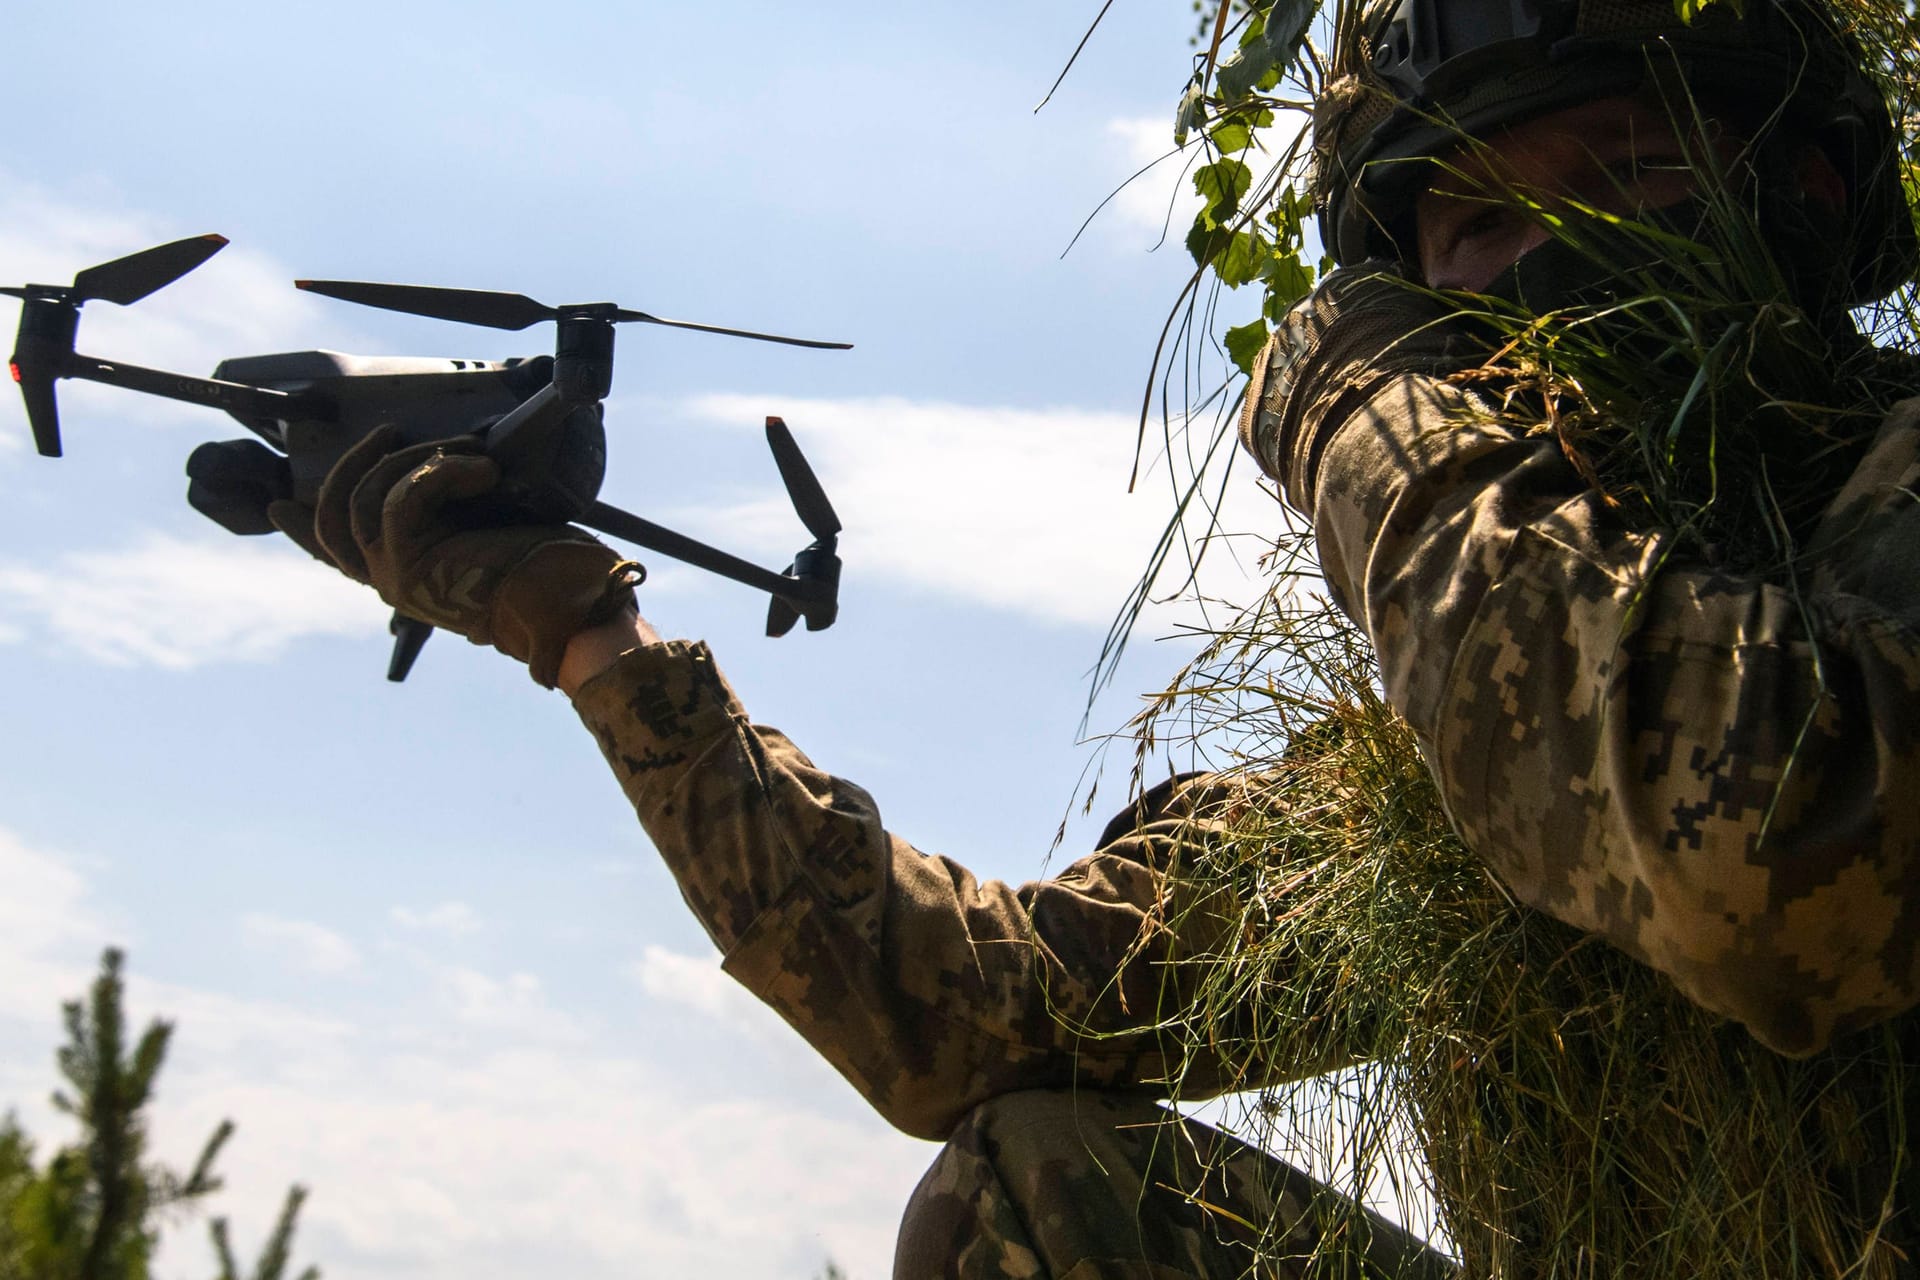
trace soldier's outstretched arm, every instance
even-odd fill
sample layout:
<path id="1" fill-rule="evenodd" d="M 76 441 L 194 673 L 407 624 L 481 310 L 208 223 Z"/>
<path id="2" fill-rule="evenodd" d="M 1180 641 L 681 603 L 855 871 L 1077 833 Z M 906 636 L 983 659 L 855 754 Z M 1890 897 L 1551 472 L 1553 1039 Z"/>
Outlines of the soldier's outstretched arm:
<path id="1" fill-rule="evenodd" d="M 1170 1073 L 1180 1069 L 1178 1035 L 1158 1033 L 1157 1017 L 1180 1007 L 1174 958 L 1207 945 L 1221 921 L 1204 904 L 1168 901 L 1160 872 L 1184 841 L 1205 838 L 1206 820 L 1193 809 L 1219 801 L 1213 783 L 1166 783 L 1109 828 L 1100 849 L 1058 876 L 1019 887 L 977 879 L 949 858 L 922 853 L 886 830 L 874 801 L 862 788 L 821 771 L 779 731 L 751 723 L 703 645 L 674 641 L 633 647 L 575 688 L 574 701 L 693 910 L 723 953 L 725 969 L 787 1020 L 897 1127 L 917 1136 L 940 1139 L 977 1103 L 1013 1090 L 1077 1085 L 1165 1092 Z M 1254 1083 L 1245 1063 L 1187 1063 L 1180 1092 L 1190 1098 Z"/>
<path id="2" fill-rule="evenodd" d="M 1008 1091 L 1080 1084 L 1159 1091 L 1176 1068 L 1189 1098 L 1250 1082 L 1245 1064 L 1176 1061 L 1178 1037 L 1160 1038 L 1156 1018 L 1182 1002 L 1161 988 L 1182 972 L 1164 962 L 1205 944 L 1218 919 L 1201 904 L 1171 901 L 1160 872 L 1185 842 L 1205 838 L 1207 823 L 1195 807 L 1220 802 L 1223 785 L 1165 785 L 1109 830 L 1100 850 L 1056 878 L 1018 888 L 976 880 L 959 864 L 921 853 L 889 834 L 864 790 L 819 771 L 777 731 L 750 724 L 702 645 L 662 642 L 634 610 L 631 567 L 594 539 L 564 526 L 469 524 L 457 510 L 499 483 L 498 467 L 461 442 L 398 450 L 377 432 L 334 467 L 313 508 L 276 503 L 275 522 L 313 553 L 379 590 L 389 604 L 524 660 L 537 681 L 569 691 L 695 911 L 726 956 L 726 969 L 785 1016 L 896 1125 L 919 1136 L 941 1138 L 976 1104 Z"/>
<path id="3" fill-rule="evenodd" d="M 1460 833 L 1523 901 L 1608 939 L 1667 973 L 1695 1002 L 1738 1019 L 1771 1048 L 1797 1055 L 1920 1002 L 1920 522 L 1920 400 L 1899 406 L 1830 512 L 1796 583 L 1721 572 L 1674 554 L 1659 533 L 1626 529 L 1563 456 L 1555 439 L 1490 424 L 1496 413 L 1443 375 L 1467 361 L 1449 342 L 1444 308 L 1390 281 L 1345 271 L 1302 309 L 1268 355 L 1242 425 L 1245 442 L 1313 524 L 1329 589 L 1372 638 L 1389 698 L 1414 727 Z"/>

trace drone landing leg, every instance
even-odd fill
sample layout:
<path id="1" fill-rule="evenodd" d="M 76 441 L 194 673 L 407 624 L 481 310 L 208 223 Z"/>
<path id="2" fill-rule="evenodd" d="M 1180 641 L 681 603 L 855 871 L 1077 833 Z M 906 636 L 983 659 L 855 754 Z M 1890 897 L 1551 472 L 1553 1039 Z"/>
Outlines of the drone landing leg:
<path id="1" fill-rule="evenodd" d="M 395 639 L 386 678 L 391 682 L 401 682 L 405 680 L 425 644 L 434 631 L 433 626 L 395 611 L 388 630 Z"/>

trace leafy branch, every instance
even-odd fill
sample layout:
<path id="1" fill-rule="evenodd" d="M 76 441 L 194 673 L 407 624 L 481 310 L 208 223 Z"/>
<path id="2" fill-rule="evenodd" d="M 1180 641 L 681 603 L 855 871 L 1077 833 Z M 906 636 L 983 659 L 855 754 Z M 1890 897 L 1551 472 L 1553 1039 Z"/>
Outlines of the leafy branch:
<path id="1" fill-rule="evenodd" d="M 230 1119 L 217 1125 L 186 1174 L 147 1160 L 147 1110 L 172 1037 L 172 1023 L 154 1019 L 128 1050 L 122 952 L 109 948 L 87 998 L 62 1005 L 67 1042 L 56 1051 L 56 1063 L 67 1085 L 52 1095 L 53 1106 L 79 1123 L 80 1139 L 54 1152 L 43 1168 L 35 1169 L 33 1145 L 10 1112 L 0 1123 L 0 1276 L 8 1280 L 148 1280 L 161 1225 L 168 1217 L 197 1210 L 224 1185 L 213 1166 L 235 1129 Z M 297 1215 L 307 1191 L 297 1186 L 290 1189 L 274 1231 L 246 1280 L 286 1280 Z M 232 1255 L 226 1219 L 215 1218 L 210 1230 L 221 1269 L 216 1280 L 243 1280 Z M 308 1267 L 297 1280 L 320 1280 L 318 1268 Z"/>

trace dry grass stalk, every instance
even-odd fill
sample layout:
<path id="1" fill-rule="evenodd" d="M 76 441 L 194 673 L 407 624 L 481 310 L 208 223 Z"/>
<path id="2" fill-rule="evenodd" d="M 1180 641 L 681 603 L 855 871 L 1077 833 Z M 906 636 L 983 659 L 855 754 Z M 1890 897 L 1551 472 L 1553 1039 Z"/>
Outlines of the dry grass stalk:
<path id="1" fill-rule="evenodd" d="M 1895 1275 L 1896 1257 L 1876 1233 L 1912 1160 L 1905 1147 L 1910 1027 L 1888 1027 L 1805 1062 L 1784 1060 L 1678 996 L 1663 978 L 1607 946 L 1514 903 L 1451 831 L 1407 727 L 1374 694 L 1372 657 L 1346 619 L 1322 601 L 1278 598 L 1218 638 L 1150 717 L 1180 716 L 1182 733 L 1290 747 L 1248 754 L 1234 767 L 1259 779 L 1229 820 L 1233 837 L 1194 845 L 1171 900 L 1234 901 L 1240 917 L 1219 950 L 1191 957 L 1167 985 L 1184 995 L 1163 1013 L 1194 1051 L 1246 1063 L 1247 1079 L 1296 1079 L 1340 1062 L 1368 1065 L 1322 1088 L 1270 1088 L 1262 1100 L 1269 1141 L 1292 1148 L 1356 1202 L 1398 1200 L 1401 1216 L 1420 1217 L 1429 1205 L 1467 1276 L 1870 1277 Z M 1381 1185 L 1389 1167 L 1408 1180 L 1398 1188 Z"/>

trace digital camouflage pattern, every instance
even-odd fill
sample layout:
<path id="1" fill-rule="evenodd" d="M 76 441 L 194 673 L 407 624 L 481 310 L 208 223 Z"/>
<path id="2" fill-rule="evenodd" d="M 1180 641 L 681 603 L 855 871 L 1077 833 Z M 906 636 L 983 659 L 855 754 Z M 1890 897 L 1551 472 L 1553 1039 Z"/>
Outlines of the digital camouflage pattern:
<path id="1" fill-rule="evenodd" d="M 948 858 L 923 853 L 886 831 L 873 799 L 860 787 L 822 772 L 779 731 L 751 723 L 700 643 L 669 642 L 632 651 L 577 691 L 574 700 L 688 902 L 724 955 L 725 970 L 785 1018 L 894 1125 L 915 1136 L 940 1140 L 977 1104 L 1011 1090 L 1070 1086 L 1137 1087 L 1168 1079 L 1180 1050 L 1153 1029 L 1164 965 L 1176 942 L 1160 928 L 1161 878 L 1188 809 L 1168 786 L 1148 797 L 1142 829 L 1120 833 L 1058 877 L 1017 888 L 976 878 Z M 1230 1068 L 1214 1063 L 1191 1085 L 1211 1094 L 1230 1083 Z"/>
<path id="2" fill-rule="evenodd" d="M 1790 579 L 1743 576 L 1685 558 L 1659 533 L 1626 528 L 1563 455 L 1555 438 L 1505 428 L 1489 395 L 1446 375 L 1467 365 L 1435 301 L 1368 269 L 1338 272 L 1269 343 L 1242 421 L 1243 441 L 1313 525 L 1330 593 L 1373 640 L 1388 698 L 1413 727 L 1459 834 L 1523 902 L 1601 936 L 1668 975 L 1695 1003 L 1738 1020 L 1771 1049 L 1798 1056 L 1920 1003 L 1920 399 L 1898 403 L 1824 516 Z"/>
<path id="3" fill-rule="evenodd" d="M 975 1109 L 944 1148 L 908 1204 L 895 1265 L 898 1280 L 951 1277 L 957 1280 L 1223 1280 L 1248 1274 L 1279 1280 L 1437 1280 L 1453 1269 L 1386 1222 L 1330 1209 L 1325 1188 L 1266 1155 L 1202 1124 L 1176 1120 L 1146 1099 L 1107 1092 L 1050 1091 L 1007 1094 Z M 1328 1230 L 1343 1233 L 1329 1248 Z"/>
<path id="4" fill-rule="evenodd" d="M 1281 1064 L 1184 1057 L 1178 1033 L 1156 1026 L 1160 1012 L 1183 1002 L 1164 986 L 1192 967 L 1171 962 L 1211 947 L 1207 903 L 1175 901 L 1164 872 L 1184 847 L 1229 821 L 1238 792 L 1221 780 L 1186 777 L 1165 782 L 1108 825 L 1096 851 L 1054 878 L 1017 887 L 977 879 L 949 858 L 923 853 L 888 832 L 866 791 L 818 769 L 779 731 L 751 723 L 702 644 L 676 641 L 634 649 L 578 690 L 573 700 L 694 912 L 722 952 L 726 971 L 775 1009 L 891 1123 L 913 1136 L 950 1141 L 916 1197 L 904 1237 L 900 1276 L 1216 1276 L 1308 1274 L 1281 1255 L 1311 1250 L 1321 1218 L 1353 1228 L 1355 1214 L 1310 1209 L 1329 1189 L 1200 1125 L 1139 1129 L 1166 1116 L 1151 1104 L 1178 1078 L 1182 1098 L 1194 1099 L 1339 1065 L 1320 1061 Z M 1394 1229 L 1378 1223 L 1375 1242 L 1327 1241 L 1318 1276 L 1394 1276 L 1403 1256 L 1446 1270 Z M 1231 1219 L 1189 1204 L 1185 1191 L 1273 1236 L 1258 1256 L 1223 1232 Z M 1201 1156 L 1231 1149 L 1240 1153 L 1203 1186 Z"/>

